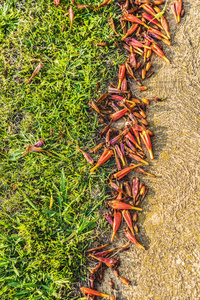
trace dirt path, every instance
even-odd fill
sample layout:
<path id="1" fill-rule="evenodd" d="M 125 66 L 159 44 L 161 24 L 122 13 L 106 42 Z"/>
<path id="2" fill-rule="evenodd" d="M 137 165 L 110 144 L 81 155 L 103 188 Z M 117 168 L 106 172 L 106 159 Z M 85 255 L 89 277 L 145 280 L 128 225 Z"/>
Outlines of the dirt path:
<path id="1" fill-rule="evenodd" d="M 111 271 L 106 272 L 105 280 L 100 289 L 105 292 L 112 292 L 107 282 L 112 277 L 116 287 L 116 296 L 118 300 L 138 300 L 155 299 L 163 300 L 167 299 L 180 300 L 200 299 L 200 286 L 199 282 L 200 266 L 199 234 L 198 229 L 200 225 L 199 213 L 200 179 L 199 161 L 200 137 L 200 112 L 199 79 L 199 38 L 200 34 L 198 10 L 199 2 L 195 1 L 185 3 L 186 16 L 177 27 L 173 19 L 170 23 L 170 32 L 172 32 L 172 47 L 164 47 L 164 51 L 173 64 L 169 65 L 160 59 L 156 59 L 159 69 L 154 77 L 147 80 L 148 92 L 143 92 L 142 96 L 153 97 L 151 96 L 167 97 L 167 100 L 161 103 L 154 103 L 149 107 L 148 116 L 150 127 L 156 135 L 153 142 L 155 158 L 149 171 L 157 175 L 156 179 L 149 180 L 143 177 L 150 190 L 143 204 L 144 212 L 140 216 L 138 224 L 140 229 L 138 236 L 139 241 L 149 249 L 145 252 L 134 247 L 120 255 L 121 261 L 120 274 L 132 281 L 130 286 L 122 286 L 118 280 L 114 278 Z M 124 240 L 121 233 L 120 246 Z M 172 16 L 171 12 L 167 12 L 168 18 Z"/>

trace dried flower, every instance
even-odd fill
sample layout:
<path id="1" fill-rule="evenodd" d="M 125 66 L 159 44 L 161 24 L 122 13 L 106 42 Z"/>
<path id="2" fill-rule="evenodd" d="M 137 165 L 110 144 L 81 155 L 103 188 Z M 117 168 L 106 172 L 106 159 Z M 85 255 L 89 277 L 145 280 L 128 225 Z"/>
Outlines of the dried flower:
<path id="1" fill-rule="evenodd" d="M 128 230 L 128 228 L 124 230 L 126 236 L 130 241 L 138 246 L 144 250 L 147 250 L 140 244 L 139 243 L 136 239 L 134 235 Z"/>
<path id="2" fill-rule="evenodd" d="M 121 110 L 110 115 L 110 118 L 113 120 L 111 121 L 115 121 L 119 119 L 125 115 L 128 110 L 126 107 L 125 109 Z"/>
<path id="3" fill-rule="evenodd" d="M 93 148 L 89 149 L 89 152 L 94 153 L 95 153 L 102 148 L 102 146 L 106 143 L 104 142 L 99 144 Z"/>
<path id="4" fill-rule="evenodd" d="M 138 214 L 136 213 L 135 212 L 132 218 L 133 222 L 136 222 L 138 218 Z"/>
<path id="5" fill-rule="evenodd" d="M 139 190 L 139 178 L 133 178 L 132 185 L 132 193 L 134 200 L 135 200 L 138 194 Z"/>
<path id="6" fill-rule="evenodd" d="M 41 138 L 40 138 L 38 142 L 33 145 L 33 146 L 37 147 L 41 147 L 45 145 L 45 140 Z"/>
<path id="7" fill-rule="evenodd" d="M 108 212 L 102 215 L 102 217 L 104 217 L 111 226 L 112 228 L 114 223 L 111 215 L 111 213 Z"/>
<path id="8" fill-rule="evenodd" d="M 132 193 L 131 188 L 129 182 L 124 182 L 125 190 L 126 188 L 126 192 L 130 198 L 131 196 L 132 198 Z"/>
<path id="9" fill-rule="evenodd" d="M 156 54 L 164 59 L 169 63 L 171 62 L 167 59 L 167 56 L 166 58 L 162 50 L 155 44 L 154 43 L 151 47 L 152 49 Z"/>
<path id="10" fill-rule="evenodd" d="M 162 27 L 156 19 L 155 21 L 155 18 L 145 13 L 143 13 L 142 16 L 147 20 L 152 23 L 156 25 L 162 29 L 164 29 Z"/>
<path id="11" fill-rule="evenodd" d="M 112 200 L 113 201 L 108 201 L 108 205 L 113 209 L 119 209 L 117 210 L 126 209 L 130 209 L 142 211 L 142 208 L 135 207 L 126 203 L 124 203 L 120 201 Z"/>
<path id="12" fill-rule="evenodd" d="M 81 287 L 80 289 L 83 294 L 86 294 L 98 296 L 108 298 L 110 298 L 110 295 L 104 294 L 92 289 L 85 287 Z"/>
<path id="13" fill-rule="evenodd" d="M 100 247 L 96 247 L 91 249 L 86 250 L 85 252 L 90 252 L 99 250 L 104 248 L 109 245 L 111 244 L 109 243 L 107 243 L 107 244 L 99 246 Z"/>
<path id="14" fill-rule="evenodd" d="M 121 223 L 122 216 L 120 211 L 116 211 L 115 209 L 114 214 L 114 218 L 113 231 L 111 239 L 111 242 L 113 242 L 115 235 Z"/>
<path id="15" fill-rule="evenodd" d="M 120 35 L 116 32 L 114 22 L 112 17 L 111 17 L 108 19 L 107 20 L 110 26 L 114 32 L 117 36 L 118 38 L 119 36 Z"/>
<path id="16" fill-rule="evenodd" d="M 24 154 L 22 155 L 24 156 L 30 152 L 45 152 L 49 154 L 49 155 L 53 155 L 52 154 L 45 150 L 38 147 L 32 146 L 29 144 L 28 143 L 27 148 Z"/>
<path id="17" fill-rule="evenodd" d="M 140 133 L 143 144 L 147 147 L 148 152 L 149 150 L 150 157 L 153 161 L 154 158 L 152 148 L 151 140 L 147 130 L 143 130 L 142 133 Z"/>
<path id="18" fill-rule="evenodd" d="M 98 7 L 93 10 L 95 11 L 102 7 L 111 3 L 113 1 L 111 0 L 104 0 Z"/>
<path id="19" fill-rule="evenodd" d="M 140 6 L 146 11 L 153 16 L 157 15 L 156 14 L 156 13 L 152 7 L 148 4 L 144 4 Z"/>
<path id="20" fill-rule="evenodd" d="M 135 146 L 141 150 L 143 149 L 138 145 L 133 136 L 129 131 L 125 136 L 128 140 L 132 142 Z"/>
<path id="21" fill-rule="evenodd" d="M 112 268 L 116 265 L 117 261 L 116 259 L 111 258 L 97 257 L 93 255 L 89 254 L 91 255 L 88 255 L 95 259 L 101 262 L 106 264 L 109 268 Z"/>
<path id="22" fill-rule="evenodd" d="M 179 23 L 180 23 L 180 16 L 182 9 L 182 1 L 180 0 L 175 0 L 174 4 L 175 2 L 176 12 L 176 22 Z"/>
<path id="23" fill-rule="evenodd" d="M 148 28 L 148 26 L 143 22 L 139 19 L 133 15 L 129 14 L 126 14 L 125 16 L 120 19 L 123 20 L 135 23 L 140 24 Z"/>
<path id="24" fill-rule="evenodd" d="M 107 148 L 106 148 L 103 153 L 99 159 L 97 163 L 90 171 L 91 172 L 93 172 L 97 168 L 104 163 L 113 155 L 113 151 Z"/>
<path id="25" fill-rule="evenodd" d="M 125 284 L 128 285 L 130 285 L 130 281 L 123 277 L 120 277 L 120 281 Z"/>
<path id="26" fill-rule="evenodd" d="M 125 221 L 132 233 L 134 236 L 133 226 L 131 216 L 129 211 L 127 210 L 123 210 L 122 213 L 123 217 Z"/>
<path id="27" fill-rule="evenodd" d="M 58 6 L 60 4 L 60 0 L 54 0 L 55 7 L 56 6 Z"/>
<path id="28" fill-rule="evenodd" d="M 119 78 L 118 89 L 120 89 L 123 78 L 124 78 L 126 69 L 125 64 L 123 64 L 119 66 Z"/>
<path id="29" fill-rule="evenodd" d="M 123 177 L 127 175 L 130 171 L 137 167 L 141 166 L 141 164 L 135 165 L 132 164 L 132 165 L 121 170 L 113 175 L 113 177 L 117 179 L 118 180 L 122 179 Z"/>
<path id="30" fill-rule="evenodd" d="M 114 269 L 113 272 L 116 277 L 119 277 L 119 273 L 117 269 Z"/>
<path id="31" fill-rule="evenodd" d="M 117 166 L 118 171 L 122 170 L 121 169 L 121 165 L 117 154 L 115 148 L 113 148 L 114 153 L 115 157 L 115 161 Z"/>
<path id="32" fill-rule="evenodd" d="M 127 32 L 124 37 L 121 38 L 121 40 L 123 40 L 127 37 L 131 35 L 137 30 L 138 26 L 138 24 L 133 24 Z"/>
<path id="33" fill-rule="evenodd" d="M 35 69 L 33 73 L 29 79 L 27 83 L 30 83 L 32 80 L 34 78 L 44 65 L 43 63 L 39 63 L 37 67 Z"/>
<path id="34" fill-rule="evenodd" d="M 90 156 L 89 154 L 88 154 L 77 146 L 76 149 L 82 152 L 82 153 L 84 157 L 87 161 L 89 163 L 92 165 L 94 165 L 94 161 Z"/>
<path id="35" fill-rule="evenodd" d="M 109 185 L 111 185 L 111 187 L 112 187 L 117 191 L 120 193 L 123 193 L 125 196 L 129 196 L 122 190 L 124 189 L 121 188 L 116 184 L 112 181 L 111 182 L 110 180 Z"/>
<path id="36" fill-rule="evenodd" d="M 113 249 L 106 250 L 99 252 L 95 253 L 95 257 L 100 257 L 109 256 L 107 255 L 114 251 L 118 249 L 116 248 L 111 248 Z"/>

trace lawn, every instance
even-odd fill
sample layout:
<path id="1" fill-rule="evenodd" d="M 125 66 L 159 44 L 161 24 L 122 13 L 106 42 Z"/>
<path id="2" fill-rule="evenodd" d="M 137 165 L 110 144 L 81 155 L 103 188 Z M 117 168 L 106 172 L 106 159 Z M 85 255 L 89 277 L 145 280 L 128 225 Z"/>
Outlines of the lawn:
<path id="1" fill-rule="evenodd" d="M 116 17 L 117 9 L 112 5 L 95 12 L 90 9 L 80 10 L 74 8 L 75 17 L 71 31 L 69 31 L 70 23 L 68 15 L 70 0 L 61 0 L 61 5 L 55 7 L 53 0 L 31 1 L 7 0 L 0 2 L 0 40 L 1 44 L 0 63 L 1 94 L 0 129 L 0 157 L 1 161 L 0 202 L 0 296 L 1 300 L 30 299 L 73 299 L 71 292 L 73 283 L 86 276 L 84 250 L 93 241 L 94 231 L 99 217 L 98 212 L 105 198 L 106 181 L 108 173 L 105 167 L 89 175 L 90 166 L 76 149 L 77 144 L 84 149 L 95 146 L 98 123 L 97 116 L 89 110 L 88 102 L 91 98 L 96 99 L 116 74 L 118 63 L 122 61 L 123 54 L 113 42 L 114 35 L 107 21 L 109 17 Z M 34 145 L 41 138 L 46 139 L 45 149 L 53 155 L 51 156 L 46 153 L 30 153 L 23 155 L 28 144 Z M 45 65 L 29 85 L 27 81 L 40 61 Z M 98 4 L 98 1 L 76 0 L 82 4 Z M 94 42 L 107 42 L 108 46 L 96 46 Z M 100 90 L 95 92 L 96 84 L 100 82 Z"/>

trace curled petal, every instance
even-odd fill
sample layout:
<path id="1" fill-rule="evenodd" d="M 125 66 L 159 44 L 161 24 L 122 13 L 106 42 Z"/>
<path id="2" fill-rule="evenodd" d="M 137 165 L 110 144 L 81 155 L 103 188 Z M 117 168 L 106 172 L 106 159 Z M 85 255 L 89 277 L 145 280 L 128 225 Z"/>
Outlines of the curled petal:
<path id="1" fill-rule="evenodd" d="M 170 36 L 168 24 L 164 16 L 161 16 L 161 24 L 163 28 L 166 33 L 168 38 L 171 39 L 171 36 Z"/>
<path id="2" fill-rule="evenodd" d="M 102 217 L 104 217 L 111 226 L 112 227 L 113 227 L 113 223 L 114 223 L 112 218 L 111 213 L 108 212 L 102 215 Z"/>
<path id="3" fill-rule="evenodd" d="M 37 147 L 41 147 L 45 145 L 45 143 L 44 139 L 40 138 L 38 142 L 33 145 L 33 146 Z"/>
<path id="4" fill-rule="evenodd" d="M 85 252 L 89 252 L 96 251 L 102 249 L 110 244 L 111 243 L 107 243 L 107 244 L 99 246 L 100 247 L 96 247 L 91 249 L 86 250 Z"/>
<path id="5" fill-rule="evenodd" d="M 112 150 L 106 148 L 104 151 L 104 152 L 100 158 L 99 159 L 97 163 L 90 171 L 91 172 L 92 172 L 97 168 L 104 163 L 114 154 Z"/>
<path id="6" fill-rule="evenodd" d="M 120 281 L 125 284 L 128 285 L 130 285 L 130 281 L 127 279 L 123 277 L 120 277 Z"/>
<path id="7" fill-rule="evenodd" d="M 95 153 L 102 148 L 102 146 L 106 143 L 104 142 L 99 144 L 93 148 L 89 149 L 89 152 L 94 153 Z"/>
<path id="8" fill-rule="evenodd" d="M 24 154 L 23 155 L 24 157 L 27 153 L 32 152 L 45 152 L 49 154 L 49 155 L 53 155 L 47 151 L 43 149 L 38 147 L 32 146 L 29 144 L 27 147 L 27 148 Z"/>
<path id="9" fill-rule="evenodd" d="M 125 64 L 123 64 L 119 66 L 119 78 L 118 89 L 120 89 L 123 78 L 124 78 L 126 69 Z"/>
<path id="10" fill-rule="evenodd" d="M 145 13 L 143 13 L 142 16 L 147 20 L 152 23 L 156 25 L 162 29 L 163 29 L 159 22 L 156 20 L 155 19 L 155 18 Z"/>
<path id="11" fill-rule="evenodd" d="M 117 179 L 118 180 L 122 179 L 122 178 L 128 174 L 129 172 L 135 168 L 139 167 L 141 164 L 137 164 L 139 165 L 131 165 L 131 166 L 121 170 L 113 175 L 113 177 Z"/>
<path id="12" fill-rule="evenodd" d="M 109 268 L 112 268 L 116 265 L 117 261 L 116 259 L 111 258 L 97 257 L 93 255 L 89 254 L 91 255 L 88 255 L 95 259 L 101 262 L 106 264 Z"/>
<path id="13" fill-rule="evenodd" d="M 114 238 L 119 227 L 121 223 L 122 216 L 120 211 L 116 211 L 116 209 L 114 213 L 114 218 L 113 231 L 111 239 L 111 242 L 113 242 Z"/>
<path id="14" fill-rule="evenodd" d="M 121 202 L 122 201 L 111 200 L 113 201 L 109 201 L 108 204 L 112 209 L 119 209 L 117 210 L 126 209 L 130 209 L 142 211 L 142 209 L 137 207 L 135 207 L 129 204 Z"/>
<path id="15" fill-rule="evenodd" d="M 126 14 L 125 16 L 120 19 L 123 20 L 131 22 L 138 24 L 140 24 L 148 28 L 148 26 L 139 19 L 133 15 L 131 14 Z"/>
<path id="16" fill-rule="evenodd" d="M 156 44 L 153 44 L 151 47 L 151 48 L 156 54 L 164 59 L 169 63 L 171 62 L 167 59 L 167 56 L 166 58 L 163 52 Z"/>
<path id="17" fill-rule="evenodd" d="M 124 109 L 119 111 L 115 113 L 110 115 L 110 118 L 113 120 L 111 121 L 115 121 L 119 119 L 125 115 L 128 110 L 127 108 Z"/>
<path id="18" fill-rule="evenodd" d="M 80 289 L 83 294 L 86 294 L 98 296 L 108 298 L 110 298 L 110 295 L 104 294 L 92 289 L 85 287 L 81 287 Z"/>
<path id="19" fill-rule="evenodd" d="M 156 14 L 156 13 L 152 7 L 148 4 L 144 4 L 140 6 L 142 7 L 142 8 L 153 16 L 157 15 Z"/>
<path id="20" fill-rule="evenodd" d="M 127 32 L 124 37 L 121 38 L 121 40 L 123 40 L 127 37 L 134 33 L 137 29 L 138 28 L 138 24 L 133 24 L 129 30 Z"/>
<path id="21" fill-rule="evenodd" d="M 94 165 L 94 161 L 90 156 L 89 154 L 88 154 L 77 146 L 76 149 L 82 152 L 82 153 L 84 157 L 87 161 L 89 163 L 92 165 Z"/>
<path id="22" fill-rule="evenodd" d="M 131 216 L 129 211 L 127 210 L 123 210 L 122 213 L 124 219 L 127 224 L 133 235 L 135 235 L 133 229 L 133 225 Z"/>
<path id="23" fill-rule="evenodd" d="M 134 200 L 135 200 L 138 194 L 139 190 L 139 178 L 133 178 L 132 187 L 132 193 Z"/>
<path id="24" fill-rule="evenodd" d="M 124 230 L 126 236 L 130 241 L 144 250 L 146 250 L 145 247 L 144 247 L 140 244 L 139 243 L 136 239 L 134 235 L 128 230 L 128 228 Z"/>

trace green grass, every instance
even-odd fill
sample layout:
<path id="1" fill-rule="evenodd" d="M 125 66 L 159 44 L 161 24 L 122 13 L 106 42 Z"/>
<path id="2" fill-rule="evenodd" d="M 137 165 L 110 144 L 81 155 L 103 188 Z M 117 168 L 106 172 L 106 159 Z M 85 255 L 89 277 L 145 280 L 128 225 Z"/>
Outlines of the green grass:
<path id="1" fill-rule="evenodd" d="M 97 98 L 98 94 L 94 92 L 97 82 L 101 82 L 101 89 L 105 88 L 106 82 L 115 76 L 118 64 L 124 55 L 116 48 L 110 35 L 115 36 L 107 23 L 106 18 L 117 15 L 112 5 L 97 12 L 75 9 L 75 18 L 71 32 L 67 31 L 70 24 L 67 14 L 71 1 L 61 0 L 61 5 L 56 8 L 51 0 L 30 1 L 7 0 L 0 2 L 0 41 L 1 45 L 0 64 L 1 95 L 0 100 L 0 155 L 1 163 L 0 170 L 1 180 L 0 185 L 0 296 L 0 300 L 30 299 L 71 299 L 76 296 L 70 293 L 74 282 L 85 276 L 85 258 L 83 254 L 84 249 L 92 242 L 94 229 L 98 218 L 98 211 L 105 197 L 107 172 L 105 168 L 90 175 L 89 171 L 90 167 L 76 149 L 76 144 L 85 149 L 95 145 L 97 123 L 97 116 L 89 111 L 88 103 L 91 98 Z M 48 154 L 30 153 L 23 157 L 27 144 L 34 144 L 41 137 L 46 140 L 45 149 L 53 154 L 52 158 Z M 25 84 L 40 61 L 45 65 L 30 84 Z M 90 42 L 108 41 L 108 47 L 97 47 Z M 99 1 L 85 1 L 80 4 L 98 4 Z M 7 66 L 7 78 L 2 74 Z M 65 137 L 60 136 L 59 130 L 64 133 Z M 13 190 L 13 184 L 17 185 L 17 189 Z M 63 6 L 67 7 L 65 11 L 61 10 Z M 62 34 L 63 24 L 66 28 Z M 53 137 L 49 134 L 53 129 Z"/>

